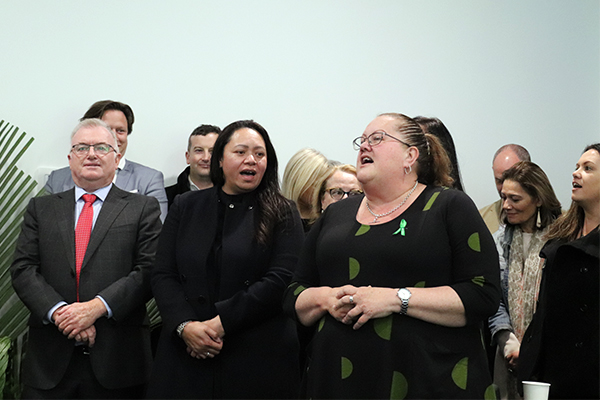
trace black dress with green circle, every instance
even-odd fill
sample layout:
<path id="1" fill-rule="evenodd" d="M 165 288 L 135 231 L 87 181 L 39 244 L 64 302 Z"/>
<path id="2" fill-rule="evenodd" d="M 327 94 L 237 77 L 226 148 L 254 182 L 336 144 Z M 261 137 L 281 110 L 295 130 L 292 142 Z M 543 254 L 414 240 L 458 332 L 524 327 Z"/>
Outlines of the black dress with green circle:
<path id="1" fill-rule="evenodd" d="M 310 345 L 305 377 L 306 398 L 384 398 L 389 399 L 416 398 L 495 398 L 481 335 L 482 322 L 497 311 L 500 295 L 498 256 L 491 236 L 471 199 L 462 192 L 450 189 L 428 186 L 406 211 L 391 221 L 377 225 L 362 225 L 355 220 L 363 195 L 332 204 L 311 229 L 304 246 L 296 273 L 285 295 L 284 306 L 289 314 L 296 318 L 294 306 L 297 296 L 307 287 L 324 286 L 336 287 L 346 285 L 400 288 L 450 286 L 457 292 L 465 307 L 467 325 L 459 328 L 446 327 L 398 314 L 371 320 L 358 330 L 337 321 L 327 313 L 317 324 L 316 332 Z"/>

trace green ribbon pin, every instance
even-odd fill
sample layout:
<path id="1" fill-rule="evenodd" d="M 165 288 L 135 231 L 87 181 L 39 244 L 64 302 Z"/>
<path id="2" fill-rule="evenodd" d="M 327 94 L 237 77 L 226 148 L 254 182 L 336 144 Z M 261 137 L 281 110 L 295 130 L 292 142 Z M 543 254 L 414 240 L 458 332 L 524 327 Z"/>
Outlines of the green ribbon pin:
<path id="1" fill-rule="evenodd" d="M 395 235 L 399 233 L 402 235 L 400 236 L 405 236 L 405 229 L 407 225 L 407 223 L 404 218 L 400 222 L 399 229 L 395 232 L 392 234 Z"/>

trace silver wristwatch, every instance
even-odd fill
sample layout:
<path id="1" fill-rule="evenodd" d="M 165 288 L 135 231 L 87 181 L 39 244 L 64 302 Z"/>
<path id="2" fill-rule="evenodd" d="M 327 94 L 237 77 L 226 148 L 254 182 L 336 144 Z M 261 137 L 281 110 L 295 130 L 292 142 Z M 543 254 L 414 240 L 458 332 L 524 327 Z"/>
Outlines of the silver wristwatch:
<path id="1" fill-rule="evenodd" d="M 398 298 L 402 301 L 400 312 L 398 312 L 402 315 L 406 315 L 408 310 L 409 300 L 412 294 L 407 288 L 402 288 L 398 290 L 397 294 Z"/>
<path id="2" fill-rule="evenodd" d="M 190 320 L 186 321 L 185 321 L 179 324 L 176 329 L 176 333 L 180 338 L 185 327 L 188 323 L 193 322 Z"/>

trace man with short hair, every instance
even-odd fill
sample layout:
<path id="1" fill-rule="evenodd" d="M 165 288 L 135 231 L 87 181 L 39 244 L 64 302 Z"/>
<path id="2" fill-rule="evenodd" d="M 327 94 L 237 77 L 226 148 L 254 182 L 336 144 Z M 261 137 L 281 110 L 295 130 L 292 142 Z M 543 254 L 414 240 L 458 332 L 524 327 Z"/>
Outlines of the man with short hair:
<path id="1" fill-rule="evenodd" d="M 531 161 L 530 156 L 528 151 L 522 146 L 515 144 L 508 144 L 499 148 L 494 155 L 492 168 L 496 186 L 499 196 L 501 196 L 502 184 L 502 175 L 506 170 L 510 168 L 519 161 Z M 497 231 L 501 223 L 500 219 L 502 211 L 502 198 L 495 202 L 482 208 L 479 211 L 487 226 L 492 234 Z"/>
<path id="2" fill-rule="evenodd" d="M 26 212 L 10 270 L 14 289 L 31 313 L 29 320 L 29 334 L 22 376 L 24 385 L 23 398 L 142 398 L 151 368 L 150 332 L 145 303 L 151 298 L 150 273 L 161 228 L 159 203 L 155 198 L 123 191 L 112 183 L 120 157 L 115 133 L 100 119 L 84 119 L 73 131 L 68 159 L 74 187 L 64 192 L 31 199 Z"/>
<path id="3" fill-rule="evenodd" d="M 177 195 L 190 191 L 205 189 L 213 186 L 210 176 L 210 165 L 213 148 L 217 138 L 221 131 L 219 127 L 211 125 L 201 125 L 192 132 L 189 137 L 187 150 L 185 154 L 186 161 L 189 166 L 178 176 L 177 183 L 171 186 L 165 188 L 167 195 L 169 209 Z"/>
<path id="4" fill-rule="evenodd" d="M 130 106 L 120 102 L 109 100 L 103 100 L 93 104 L 79 121 L 91 118 L 98 118 L 106 122 L 115 133 L 121 158 L 114 181 L 115 185 L 124 190 L 155 197 L 159 201 L 161 209 L 161 220 L 164 221 L 168 209 L 167 198 L 164 188 L 163 174 L 156 170 L 124 158 L 128 143 L 128 137 L 133 131 L 134 115 Z M 72 188 L 74 184 L 69 167 L 65 167 L 54 171 L 49 175 L 45 188 L 48 193 L 58 193 Z"/>

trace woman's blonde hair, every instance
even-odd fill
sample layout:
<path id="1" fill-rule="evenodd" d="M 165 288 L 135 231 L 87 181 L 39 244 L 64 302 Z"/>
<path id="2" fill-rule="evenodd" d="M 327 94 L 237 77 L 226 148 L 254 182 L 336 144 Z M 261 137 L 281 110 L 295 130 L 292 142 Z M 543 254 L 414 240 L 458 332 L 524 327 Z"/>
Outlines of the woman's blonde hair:
<path id="1" fill-rule="evenodd" d="M 301 213 L 301 206 L 310 207 L 308 215 L 303 215 L 303 218 L 308 219 L 309 226 L 317 219 L 320 214 L 320 210 L 315 207 L 315 199 L 318 199 L 318 189 L 323 177 L 327 175 L 333 167 L 322 153 L 312 148 L 304 148 L 293 155 L 287 164 L 283 175 L 282 186 L 282 194 L 287 198 L 295 202 L 298 209 Z M 310 199 L 308 199 L 308 204 L 301 203 L 301 199 L 305 193 L 312 189 L 312 193 Z"/>
<path id="2" fill-rule="evenodd" d="M 342 164 L 336 161 L 328 161 L 332 166 L 330 173 L 324 176 L 318 186 L 319 187 L 318 196 L 316 196 L 314 205 L 315 209 L 320 212 L 322 211 L 321 200 L 327 188 L 326 185 L 329 179 L 338 171 L 348 173 L 356 176 L 357 174 L 356 168 L 352 165 L 348 164 Z"/>

